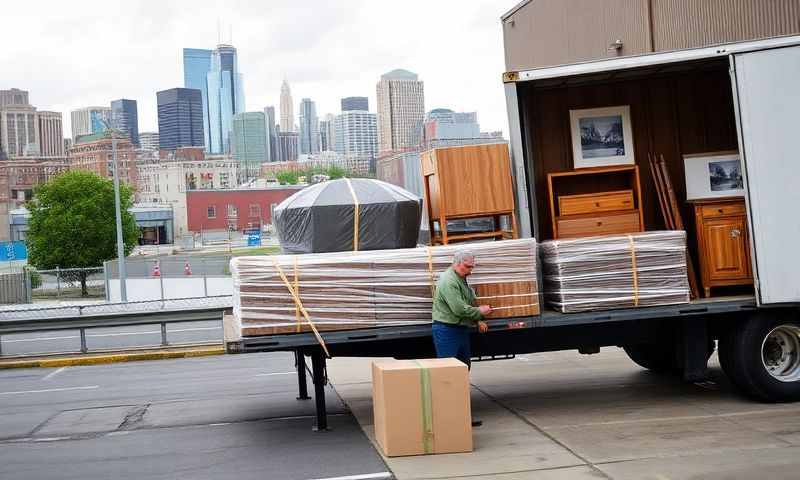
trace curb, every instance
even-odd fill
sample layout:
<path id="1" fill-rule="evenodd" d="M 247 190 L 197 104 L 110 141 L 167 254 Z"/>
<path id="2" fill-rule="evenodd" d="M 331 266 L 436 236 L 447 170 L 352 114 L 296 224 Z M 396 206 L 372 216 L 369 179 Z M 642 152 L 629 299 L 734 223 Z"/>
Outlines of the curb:
<path id="1" fill-rule="evenodd" d="M 127 362 L 210 356 L 225 354 L 225 349 L 222 345 L 213 347 L 178 350 L 160 350 L 141 352 L 114 353 L 53 358 L 24 359 L 0 361 L 0 369 L 23 368 L 44 368 L 93 365 Z"/>

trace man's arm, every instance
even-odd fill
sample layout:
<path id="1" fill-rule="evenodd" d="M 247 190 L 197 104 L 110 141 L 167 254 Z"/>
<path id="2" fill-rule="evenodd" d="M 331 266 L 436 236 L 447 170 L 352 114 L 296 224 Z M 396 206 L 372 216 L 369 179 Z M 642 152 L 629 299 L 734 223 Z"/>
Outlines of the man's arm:
<path id="1" fill-rule="evenodd" d="M 474 306 L 470 305 L 467 298 L 465 298 L 458 286 L 451 283 L 446 283 L 438 288 L 442 297 L 454 315 L 460 318 L 466 318 L 475 321 L 481 320 L 483 318 L 479 308 Z"/>

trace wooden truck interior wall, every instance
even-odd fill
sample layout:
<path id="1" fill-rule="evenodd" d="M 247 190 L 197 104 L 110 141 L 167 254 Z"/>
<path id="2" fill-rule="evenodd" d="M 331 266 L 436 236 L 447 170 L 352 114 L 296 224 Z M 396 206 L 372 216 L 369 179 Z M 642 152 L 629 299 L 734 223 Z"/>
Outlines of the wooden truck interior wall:
<path id="1" fill-rule="evenodd" d="M 687 239 L 696 265 L 697 259 L 693 208 L 686 201 L 683 155 L 738 149 L 738 143 L 732 92 L 727 59 L 692 64 L 616 73 L 586 78 L 547 80 L 520 84 L 519 96 L 522 115 L 523 139 L 534 173 L 528 180 L 534 182 L 538 215 L 538 240 L 552 239 L 553 234 L 547 195 L 547 173 L 573 170 L 573 160 L 569 110 L 630 105 L 635 158 L 640 173 L 645 230 L 665 229 L 648 162 L 648 153 L 664 155 L 687 230 Z M 615 185 L 592 185 L 591 191 L 613 190 Z"/>

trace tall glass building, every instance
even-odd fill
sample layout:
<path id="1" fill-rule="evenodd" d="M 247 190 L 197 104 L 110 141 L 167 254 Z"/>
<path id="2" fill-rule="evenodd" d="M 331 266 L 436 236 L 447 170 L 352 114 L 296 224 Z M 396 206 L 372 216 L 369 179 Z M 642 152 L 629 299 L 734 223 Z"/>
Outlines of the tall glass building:
<path id="1" fill-rule="evenodd" d="M 266 124 L 267 144 L 267 162 L 274 162 L 278 161 L 277 138 L 277 132 L 278 128 L 276 122 L 275 106 L 269 106 L 264 108 L 264 112 Z"/>
<path id="2" fill-rule="evenodd" d="M 244 111 L 243 75 L 239 73 L 236 49 L 229 45 L 220 45 L 212 52 L 211 61 L 211 68 L 207 75 L 209 128 L 210 140 L 208 151 L 215 154 L 224 153 L 229 153 L 231 149 L 230 134 L 233 127 L 233 116 Z"/>
<path id="3" fill-rule="evenodd" d="M 300 154 L 315 154 L 320 152 L 319 125 L 315 103 L 308 98 L 303 98 L 300 105 L 300 114 L 299 118 L 300 122 Z"/>
<path id="4" fill-rule="evenodd" d="M 207 77 L 211 69 L 211 64 L 212 50 L 204 49 L 183 48 L 184 86 L 186 88 L 201 90 L 203 123 L 204 127 L 204 144 L 208 150 L 210 143 L 210 131 L 208 107 L 208 98 Z"/>
<path id="5" fill-rule="evenodd" d="M 233 116 L 233 130 L 232 147 L 234 158 L 239 163 L 240 181 L 246 181 L 258 177 L 262 163 L 266 162 L 268 149 L 266 117 L 263 112 L 243 112 Z"/>
<path id="6" fill-rule="evenodd" d="M 111 123 L 112 127 L 124 132 L 133 145 L 138 148 L 140 145 L 138 127 L 138 115 L 137 104 L 136 100 L 122 99 L 111 101 Z"/>
<path id="7" fill-rule="evenodd" d="M 194 146 L 202 147 L 204 139 L 202 108 L 202 95 L 199 89 L 175 88 L 157 92 L 159 139 L 159 148 L 165 150 L 174 150 L 179 147 Z"/>

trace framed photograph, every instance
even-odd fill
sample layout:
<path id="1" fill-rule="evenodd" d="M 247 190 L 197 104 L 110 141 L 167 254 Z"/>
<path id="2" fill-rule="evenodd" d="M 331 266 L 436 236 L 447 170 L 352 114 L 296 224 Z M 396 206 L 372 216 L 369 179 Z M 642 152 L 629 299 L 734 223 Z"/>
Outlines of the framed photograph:
<path id="1" fill-rule="evenodd" d="M 574 110 L 570 110 L 571 132 L 573 149 L 574 169 L 618 165 L 634 165 L 633 137 L 630 116 L 630 109 L 628 105 L 602 108 Z"/>
<path id="2" fill-rule="evenodd" d="M 744 184 L 740 159 L 737 151 L 688 155 L 684 155 L 687 200 L 691 200 L 724 197 L 744 196 Z"/>

